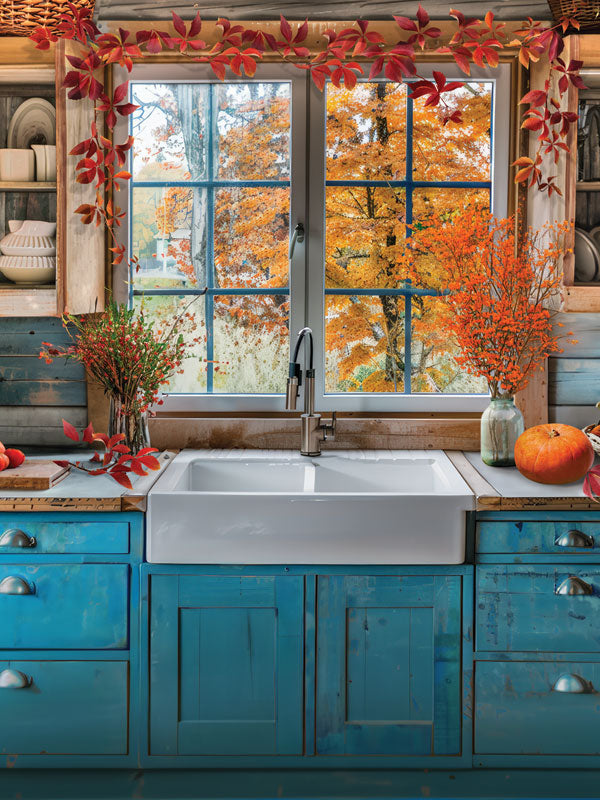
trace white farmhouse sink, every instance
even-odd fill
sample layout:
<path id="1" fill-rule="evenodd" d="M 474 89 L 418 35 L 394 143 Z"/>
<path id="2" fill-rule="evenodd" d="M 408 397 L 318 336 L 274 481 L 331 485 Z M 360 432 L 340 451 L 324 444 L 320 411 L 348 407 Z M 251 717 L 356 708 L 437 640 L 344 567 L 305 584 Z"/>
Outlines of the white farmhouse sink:
<path id="1" fill-rule="evenodd" d="M 150 563 L 218 564 L 458 564 L 465 560 L 465 511 L 474 509 L 474 495 L 442 451 L 338 451 L 323 453 L 319 458 L 305 458 L 295 451 L 187 450 L 179 454 L 149 493 L 147 555 Z"/>

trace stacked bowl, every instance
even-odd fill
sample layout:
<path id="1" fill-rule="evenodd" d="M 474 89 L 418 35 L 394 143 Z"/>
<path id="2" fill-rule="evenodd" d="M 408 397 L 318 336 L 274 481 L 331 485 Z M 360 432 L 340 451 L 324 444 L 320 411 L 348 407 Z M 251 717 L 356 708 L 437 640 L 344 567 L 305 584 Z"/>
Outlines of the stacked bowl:
<path id="1" fill-rule="evenodd" d="M 0 242 L 0 272 L 9 280 L 16 284 L 29 286 L 52 283 L 55 279 L 56 267 L 56 223 L 34 220 L 9 220 L 8 225 L 10 231 Z"/>

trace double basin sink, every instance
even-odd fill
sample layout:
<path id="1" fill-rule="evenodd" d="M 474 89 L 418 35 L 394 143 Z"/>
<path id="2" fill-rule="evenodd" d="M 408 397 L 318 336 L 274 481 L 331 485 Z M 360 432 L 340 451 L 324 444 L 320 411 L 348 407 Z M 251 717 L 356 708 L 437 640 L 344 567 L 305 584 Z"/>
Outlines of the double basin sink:
<path id="1" fill-rule="evenodd" d="M 215 564 L 459 564 L 465 559 L 465 512 L 474 508 L 474 495 L 443 451 L 333 451 L 309 459 L 294 451 L 226 450 L 187 450 L 179 453 L 149 493 L 147 555 L 150 563 Z"/>

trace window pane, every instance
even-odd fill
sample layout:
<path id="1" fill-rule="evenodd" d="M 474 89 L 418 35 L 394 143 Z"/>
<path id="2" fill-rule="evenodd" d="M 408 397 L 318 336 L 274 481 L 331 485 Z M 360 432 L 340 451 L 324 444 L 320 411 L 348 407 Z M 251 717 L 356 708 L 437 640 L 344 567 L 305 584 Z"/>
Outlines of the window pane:
<path id="1" fill-rule="evenodd" d="M 396 263 L 396 247 L 404 243 L 406 228 L 405 190 L 400 188 L 374 187 L 370 186 L 350 187 L 328 186 L 326 190 L 326 256 L 325 275 L 327 288 L 344 288 L 397 287 L 399 278 Z"/>
<path id="2" fill-rule="evenodd" d="M 402 392 L 404 388 L 404 297 L 393 297 L 327 296 L 325 307 L 326 353 L 326 367 L 325 384 L 327 393 L 352 392 Z"/>
<path id="3" fill-rule="evenodd" d="M 221 180 L 274 180 L 289 179 L 290 143 L 290 106 L 291 88 L 289 83 L 256 83 L 215 85 L 214 90 L 214 105 L 216 117 L 215 154 L 215 177 Z"/>
<path id="4" fill-rule="evenodd" d="M 425 106 L 426 97 L 415 99 L 413 107 L 413 178 L 417 180 L 438 181 L 490 181 L 492 87 L 491 83 L 476 83 L 472 82 L 455 91 L 444 94 L 444 102 L 451 112 L 460 111 L 463 120 L 460 125 L 451 121 L 444 126 L 440 120 L 440 107 Z"/>
<path id="5" fill-rule="evenodd" d="M 328 82 L 326 89 L 327 128 L 326 133 L 326 176 L 328 180 L 402 180 L 405 176 L 406 142 L 406 87 L 402 84 L 383 82 L 358 83 L 355 89 L 337 88 Z"/>
<path id="6" fill-rule="evenodd" d="M 288 371 L 289 359 L 289 297 L 285 295 L 272 296 L 216 296 L 214 318 L 214 391 L 224 393 L 284 393 Z"/>
<path id="7" fill-rule="evenodd" d="M 206 351 L 205 299 L 202 295 L 195 299 L 189 296 L 151 296 L 145 297 L 135 296 L 134 307 L 138 309 L 142 306 L 146 316 L 156 321 L 156 330 L 168 330 L 178 315 L 187 310 L 192 319 L 187 321 L 183 329 L 186 340 L 191 343 L 187 351 L 188 356 L 183 362 L 179 370 L 165 388 L 165 392 L 182 393 L 199 393 L 206 392 L 206 380 L 207 374 Z"/>
<path id="8" fill-rule="evenodd" d="M 461 394 L 466 393 L 487 394 L 487 385 L 484 379 L 469 374 L 457 364 L 453 356 L 459 353 L 458 347 L 449 339 L 445 322 L 446 308 L 440 297 L 422 297 L 414 296 L 412 302 L 411 388 L 413 393 L 436 393 Z"/>
<path id="9" fill-rule="evenodd" d="M 171 84 L 132 83 L 132 102 L 141 107 L 132 115 L 132 133 L 135 138 L 133 150 L 133 178 L 138 181 L 160 180 L 164 181 L 199 180 L 207 177 L 207 153 L 206 140 L 210 87 L 206 84 L 169 83 Z"/>
<path id="10" fill-rule="evenodd" d="M 137 187 L 132 190 L 132 253 L 139 258 L 140 268 L 133 276 L 134 289 L 169 288 L 179 288 L 206 284 L 207 206 L 207 190 L 199 188 L 159 187 Z"/>
<path id="11" fill-rule="evenodd" d="M 289 188 L 246 188 L 229 187 L 215 190 L 215 220 L 214 235 L 215 285 L 222 288 L 243 287 L 287 287 L 289 280 L 288 238 L 289 234 Z"/>
<path id="12" fill-rule="evenodd" d="M 427 219 L 433 214 L 450 214 L 469 207 L 484 206 L 489 209 L 490 193 L 488 189 L 470 189 L 435 187 L 413 189 L 413 217 L 415 226 L 418 227 L 427 224 Z"/>

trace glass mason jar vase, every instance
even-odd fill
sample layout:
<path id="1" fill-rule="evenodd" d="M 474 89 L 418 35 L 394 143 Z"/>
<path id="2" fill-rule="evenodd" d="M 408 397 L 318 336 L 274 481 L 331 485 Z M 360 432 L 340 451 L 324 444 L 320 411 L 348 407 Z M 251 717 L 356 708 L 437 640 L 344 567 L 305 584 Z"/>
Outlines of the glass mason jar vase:
<path id="1" fill-rule="evenodd" d="M 123 444 L 127 445 L 133 454 L 146 447 L 150 447 L 150 442 L 148 426 L 148 412 L 130 412 L 125 409 L 121 396 L 111 395 L 110 400 L 108 437 L 118 434 L 125 434 Z"/>
<path id="2" fill-rule="evenodd" d="M 520 410 L 516 407 L 512 396 L 502 396 L 491 400 L 490 404 L 484 411 L 481 418 L 481 457 L 484 463 L 490 466 L 514 466 L 514 447 L 517 439 L 524 430 L 524 419 Z"/>

